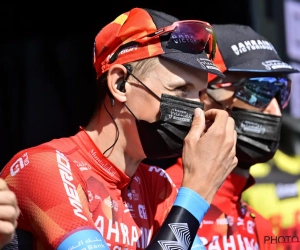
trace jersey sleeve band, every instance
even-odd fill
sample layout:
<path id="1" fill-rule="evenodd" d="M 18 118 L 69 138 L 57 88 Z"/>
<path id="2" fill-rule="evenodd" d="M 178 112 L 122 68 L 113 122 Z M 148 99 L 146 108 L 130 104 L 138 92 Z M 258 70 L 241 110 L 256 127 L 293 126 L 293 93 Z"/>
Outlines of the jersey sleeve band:
<path id="1" fill-rule="evenodd" d="M 187 210 L 201 223 L 201 222 L 203 218 L 210 206 L 201 196 L 194 191 L 188 188 L 182 187 L 179 190 L 178 194 L 173 206 L 179 206 L 184 208 Z"/>

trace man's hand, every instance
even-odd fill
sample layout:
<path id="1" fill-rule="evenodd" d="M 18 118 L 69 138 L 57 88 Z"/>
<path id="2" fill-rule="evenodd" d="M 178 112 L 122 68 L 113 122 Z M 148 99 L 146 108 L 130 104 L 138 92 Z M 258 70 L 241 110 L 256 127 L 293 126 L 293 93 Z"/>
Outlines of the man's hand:
<path id="1" fill-rule="evenodd" d="M 215 109 L 210 109 L 204 113 L 201 109 L 197 108 L 194 113 L 194 117 L 191 128 L 184 141 L 183 153 L 182 158 L 184 170 L 184 176 L 182 186 L 192 189 L 204 198 L 210 204 L 215 194 L 226 178 L 236 166 L 238 162 L 236 156 L 236 148 L 237 134 L 234 128 L 234 120 L 230 117 L 226 111 Z"/>
<path id="2" fill-rule="evenodd" d="M 4 180 L 0 178 L 0 246 L 1 248 L 12 240 L 15 230 L 17 226 L 17 219 L 20 213 L 18 206 L 17 201 L 15 194 L 11 191 L 9 189 L 6 184 Z"/>

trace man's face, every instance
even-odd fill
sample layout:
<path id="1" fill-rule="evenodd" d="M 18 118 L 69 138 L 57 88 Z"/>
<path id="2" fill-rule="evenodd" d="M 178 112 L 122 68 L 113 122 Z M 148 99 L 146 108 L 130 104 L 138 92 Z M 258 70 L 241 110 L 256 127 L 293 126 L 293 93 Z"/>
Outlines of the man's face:
<path id="1" fill-rule="evenodd" d="M 227 88 L 223 88 L 211 90 L 209 88 L 207 91 L 207 95 L 205 92 L 201 97 L 205 104 L 205 110 L 212 109 L 210 108 L 225 109 L 223 108 L 231 109 L 234 107 L 240 108 L 253 111 L 260 112 L 273 115 L 280 116 L 282 115 L 279 104 L 274 97 L 267 106 L 263 108 L 258 108 L 248 104 L 234 97 L 234 93 L 237 87 L 229 87 Z M 255 77 L 259 76 L 249 73 L 244 73 L 228 72 L 225 79 L 218 79 L 212 82 L 214 84 L 218 83 L 231 82 L 237 82 L 244 78 Z M 208 96 L 209 94 L 213 99 Z M 217 102 L 213 101 L 214 98 Z"/>
<path id="2" fill-rule="evenodd" d="M 207 80 L 208 76 L 207 72 L 187 66 L 165 59 L 152 58 L 150 61 L 145 61 L 136 64 L 132 63 L 132 72 L 127 79 L 126 68 L 122 65 L 114 65 L 108 72 L 107 81 L 108 87 L 115 100 L 115 104 L 110 113 L 115 119 L 120 135 L 118 142 L 122 144 L 126 147 L 126 152 L 142 159 L 146 157 L 141 141 L 137 124 L 136 119 L 152 123 L 160 119 L 160 99 L 163 94 L 172 95 L 186 99 L 200 102 L 199 93 L 207 88 Z M 122 79 L 126 79 L 125 91 L 119 91 L 118 85 Z M 109 103 L 109 98 L 107 97 L 105 102 Z"/>
<path id="3" fill-rule="evenodd" d="M 146 72 L 145 76 L 139 78 L 145 85 L 159 97 L 164 93 L 195 101 L 199 101 L 199 92 L 205 90 L 207 86 L 207 72 L 199 70 L 168 60 L 160 58 L 156 65 Z M 130 93 L 127 93 L 127 99 L 126 104 L 132 111 L 137 118 L 143 120 L 150 122 L 153 122 L 159 119 L 159 111 L 160 101 L 141 84 L 131 78 L 127 81 L 131 84 Z"/>

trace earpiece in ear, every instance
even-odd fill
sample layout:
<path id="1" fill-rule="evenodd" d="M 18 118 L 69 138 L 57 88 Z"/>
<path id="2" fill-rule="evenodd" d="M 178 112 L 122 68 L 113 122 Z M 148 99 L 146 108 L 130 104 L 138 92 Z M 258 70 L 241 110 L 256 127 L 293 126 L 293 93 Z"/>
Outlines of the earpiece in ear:
<path id="1" fill-rule="evenodd" d="M 122 92 L 126 92 L 125 86 L 126 82 L 125 78 L 123 81 L 122 79 L 122 81 L 117 83 L 117 89 Z"/>
<path id="2" fill-rule="evenodd" d="M 108 88 L 106 88 L 106 91 L 109 97 L 111 104 L 112 108 L 114 105 L 114 97 Z"/>

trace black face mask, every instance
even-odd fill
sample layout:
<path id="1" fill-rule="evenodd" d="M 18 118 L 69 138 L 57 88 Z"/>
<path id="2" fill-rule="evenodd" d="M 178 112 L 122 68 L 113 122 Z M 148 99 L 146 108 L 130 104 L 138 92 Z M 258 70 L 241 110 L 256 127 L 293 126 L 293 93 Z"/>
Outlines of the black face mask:
<path id="1" fill-rule="evenodd" d="M 148 159 L 155 159 L 175 157 L 181 156 L 183 147 L 183 141 L 190 129 L 195 108 L 201 108 L 203 111 L 204 103 L 193 101 L 165 94 L 162 94 L 160 101 L 160 120 L 150 123 L 146 121 L 136 119 L 136 123 L 141 143 L 145 154 Z"/>
<path id="2" fill-rule="evenodd" d="M 237 142 L 236 155 L 239 161 L 238 166 L 245 169 L 249 168 L 253 165 L 257 163 L 261 163 L 266 162 L 272 158 L 278 148 L 280 140 L 280 135 L 282 120 L 280 116 L 276 116 L 247 110 L 238 108 L 233 108 L 231 111 L 231 115 L 235 122 L 235 128 L 238 135 Z"/>
<path id="3" fill-rule="evenodd" d="M 142 146 L 145 154 L 148 159 L 158 159 L 176 157 L 181 156 L 183 147 L 183 141 L 190 129 L 195 108 L 201 108 L 203 111 L 204 103 L 193 101 L 166 94 L 162 94 L 160 101 L 160 120 L 151 123 L 143 120 L 139 120 L 129 108 L 126 104 L 124 104 L 136 119 L 136 124 Z M 157 97 L 153 92 L 153 94 Z"/>
<path id="4" fill-rule="evenodd" d="M 160 101 L 160 120 L 151 123 L 143 120 L 138 119 L 125 103 L 126 107 L 135 118 L 140 140 L 146 157 L 151 160 L 167 158 L 177 157 L 182 156 L 183 142 L 190 129 L 193 117 L 194 111 L 197 108 L 204 109 L 204 103 L 185 99 L 170 95 L 162 94 L 161 98 L 158 96 L 141 81 L 137 77 L 133 75 L 131 65 L 125 65 L 127 72 L 149 91 L 149 93 Z"/>

